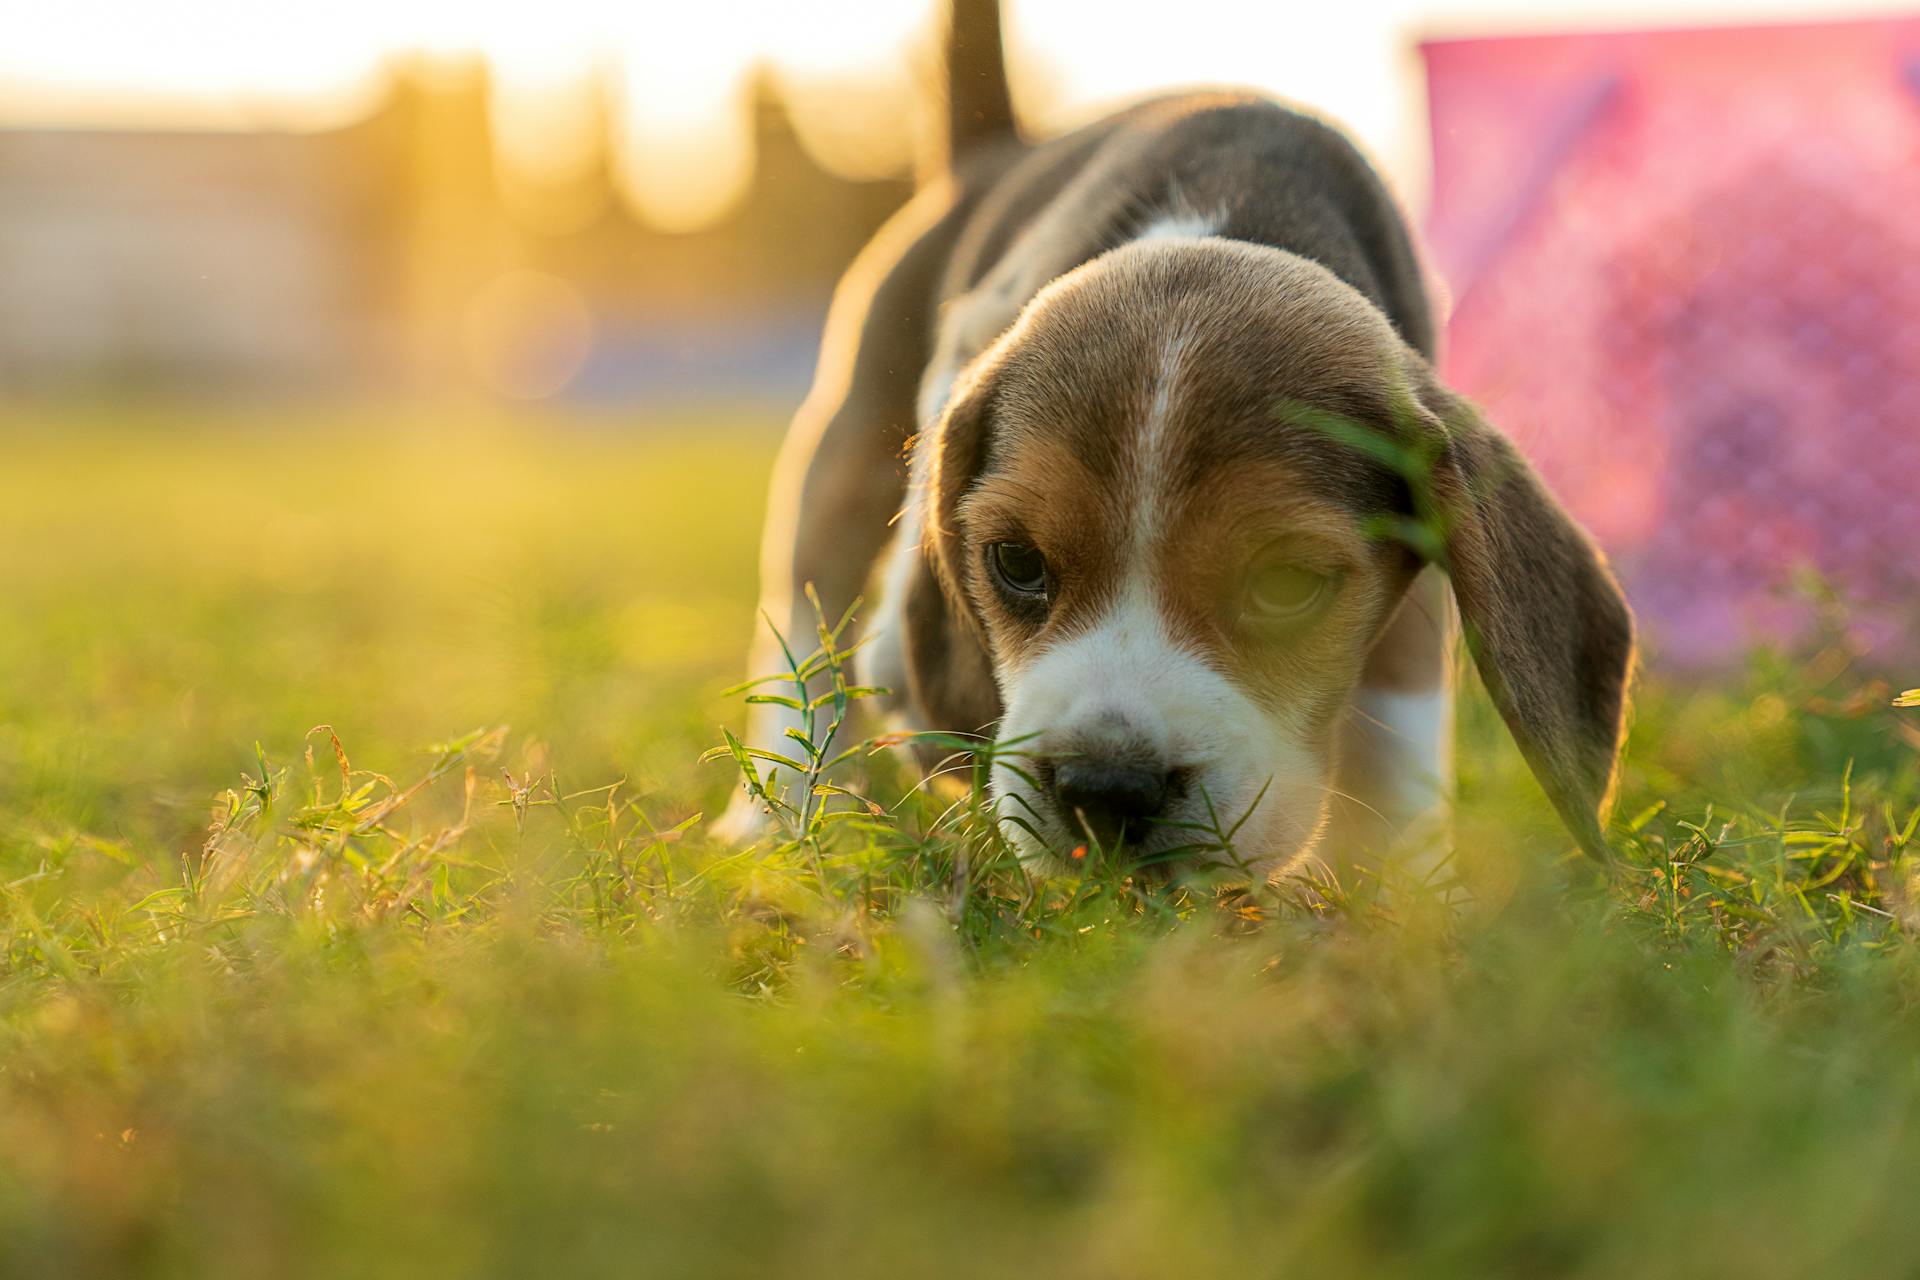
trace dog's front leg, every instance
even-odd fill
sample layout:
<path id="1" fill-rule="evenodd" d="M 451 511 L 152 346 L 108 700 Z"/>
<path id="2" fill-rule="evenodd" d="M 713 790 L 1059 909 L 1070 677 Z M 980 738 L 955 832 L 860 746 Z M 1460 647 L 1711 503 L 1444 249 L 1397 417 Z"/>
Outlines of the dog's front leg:
<path id="1" fill-rule="evenodd" d="M 768 625 L 769 619 L 801 662 L 818 647 L 818 617 L 806 591 L 810 585 L 830 626 L 859 600 L 906 493 L 904 447 L 915 422 L 919 377 L 930 355 L 933 281 L 955 221 L 949 198 L 931 190 L 911 204 L 878 236 L 844 279 L 831 310 L 813 390 L 797 415 L 774 468 L 761 554 L 759 611 L 748 667 L 749 678 L 780 674 L 788 663 Z M 752 747 L 793 757 L 805 750 L 786 731 L 803 727 L 798 713 L 777 704 L 753 704 L 744 741 Z M 766 805 L 742 791 L 713 829 L 720 839 L 743 843 L 767 829 Z M 773 685 L 767 691 L 792 694 L 792 688 Z M 825 683 L 817 680 L 810 694 L 822 693 Z M 858 630 L 841 637 L 850 646 Z"/>
<path id="2" fill-rule="evenodd" d="M 800 663 L 818 648 L 821 617 L 832 627 L 859 598 L 869 569 L 888 535 L 888 521 L 899 506 L 901 487 L 887 477 L 898 466 L 880 444 L 882 432 L 850 430 L 844 419 L 845 405 L 816 426 L 803 409 L 776 464 L 762 549 L 760 612 L 748 663 L 750 679 L 778 675 L 790 669 L 781 639 Z M 801 713 L 776 703 L 751 704 L 744 741 L 751 747 L 799 759 L 806 750 L 787 732 L 805 730 Z M 765 831 L 769 817 L 764 803 L 742 791 L 713 829 L 718 838 L 741 843 Z M 795 697 L 794 686 L 772 681 L 761 691 Z M 826 691 L 826 680 L 816 678 L 807 690 L 810 697 Z M 813 727 L 816 744 L 826 726 L 823 720 Z M 851 647 L 855 635 L 843 633 L 840 643 Z M 818 614 L 808 594 L 809 586 L 820 603 Z"/>
<path id="3" fill-rule="evenodd" d="M 1451 593 L 1440 572 L 1430 567 L 1419 574 L 1371 652 L 1344 727 L 1327 843 L 1339 861 L 1377 863 L 1384 857 L 1396 859 L 1412 874 L 1423 875 L 1444 858 L 1450 845 L 1449 818 L 1453 785 L 1454 655 L 1458 625 Z"/>

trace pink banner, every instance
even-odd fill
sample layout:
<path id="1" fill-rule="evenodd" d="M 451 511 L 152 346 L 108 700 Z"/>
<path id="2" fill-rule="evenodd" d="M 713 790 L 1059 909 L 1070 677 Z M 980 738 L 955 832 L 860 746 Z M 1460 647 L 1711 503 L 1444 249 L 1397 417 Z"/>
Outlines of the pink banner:
<path id="1" fill-rule="evenodd" d="M 1920 597 L 1920 20 L 1427 43 L 1435 170 L 1428 247 L 1452 297 L 1443 371 L 1527 450 L 1560 496 L 1607 547 L 1642 617 L 1653 657 L 1682 665 L 1726 661 L 1757 638 L 1789 639 L 1809 615 L 1801 570 L 1811 569 L 1846 595 L 1871 643 L 1911 656 Z"/>

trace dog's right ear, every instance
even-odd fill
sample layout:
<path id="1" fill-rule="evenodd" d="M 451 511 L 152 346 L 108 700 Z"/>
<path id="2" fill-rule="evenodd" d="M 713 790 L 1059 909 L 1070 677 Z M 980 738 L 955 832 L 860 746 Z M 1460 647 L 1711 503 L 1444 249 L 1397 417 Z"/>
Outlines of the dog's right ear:
<path id="1" fill-rule="evenodd" d="M 1440 383 L 1423 359 L 1408 353 L 1431 464 L 1415 483 L 1416 503 L 1437 543 L 1438 559 L 1450 576 L 1469 648 L 1491 696 L 1539 781 L 1584 850 L 1605 864 L 1612 858 L 1603 832 L 1622 738 L 1634 647 L 1633 615 L 1600 550 L 1554 498 L 1515 448 L 1465 400 Z"/>
<path id="2" fill-rule="evenodd" d="M 956 384 L 943 409 L 914 445 L 914 487 L 910 496 L 920 528 L 920 548 L 907 583 L 903 604 L 909 694 L 925 725 L 950 732 L 984 732 L 1003 713 L 1000 694 L 993 675 L 984 624 L 968 590 L 967 541 L 957 513 L 960 502 L 978 477 L 984 464 L 997 381 L 988 362 L 978 362 Z"/>

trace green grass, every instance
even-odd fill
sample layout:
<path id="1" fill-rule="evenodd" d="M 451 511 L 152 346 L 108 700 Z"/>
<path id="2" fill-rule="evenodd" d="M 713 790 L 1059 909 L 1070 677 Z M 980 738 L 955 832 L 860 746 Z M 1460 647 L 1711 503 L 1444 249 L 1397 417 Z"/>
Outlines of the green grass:
<path id="1" fill-rule="evenodd" d="M 741 712 L 728 697 L 751 614 L 752 545 L 774 423 L 357 418 L 345 424 L 241 414 L 100 420 L 16 413 L 0 432 L 0 1275 L 1030 1275 L 1779 1276 L 1911 1274 L 1920 1222 L 1908 1209 L 1920 1171 L 1920 718 L 1831 644 L 1755 660 L 1713 687 L 1650 679 L 1641 690 L 1615 831 L 1630 866 L 1613 884 L 1576 858 L 1478 691 L 1464 706 L 1457 882 L 1447 894 L 1363 881 L 1256 895 L 1142 887 L 1095 866 L 1083 880 L 1029 886 L 969 802 L 919 797 L 885 760 L 850 777 L 881 809 L 832 793 L 755 858 L 711 848 L 688 820 L 725 802 L 731 765 L 698 761 Z"/>

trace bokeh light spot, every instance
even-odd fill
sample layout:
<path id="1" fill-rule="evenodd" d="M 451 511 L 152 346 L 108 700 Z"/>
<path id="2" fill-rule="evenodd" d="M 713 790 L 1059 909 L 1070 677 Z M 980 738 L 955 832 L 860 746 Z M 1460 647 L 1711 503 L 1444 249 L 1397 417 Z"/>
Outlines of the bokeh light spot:
<path id="1" fill-rule="evenodd" d="M 594 332 L 593 315 L 577 290 L 565 280 L 548 273 L 522 269 L 506 272 L 494 278 L 477 293 L 465 312 L 464 338 L 470 365 L 484 384 L 495 393 L 516 400 L 540 400 L 562 391 L 576 376 L 592 351 Z"/>

